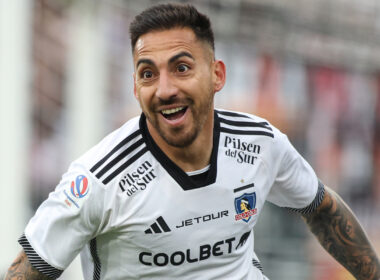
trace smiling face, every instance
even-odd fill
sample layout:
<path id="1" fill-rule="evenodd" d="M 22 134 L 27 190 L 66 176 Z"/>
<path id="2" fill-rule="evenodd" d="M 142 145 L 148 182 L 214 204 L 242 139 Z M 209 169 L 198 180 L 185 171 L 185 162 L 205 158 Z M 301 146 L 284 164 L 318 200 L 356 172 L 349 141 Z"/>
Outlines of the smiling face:
<path id="1" fill-rule="evenodd" d="M 176 147 L 188 147 L 202 133 L 212 133 L 212 131 L 203 129 L 207 127 L 212 127 L 213 121 L 213 95 L 223 87 L 225 79 L 225 68 L 223 62 L 214 60 L 212 51 L 208 44 L 198 40 L 190 28 L 176 28 L 168 30 L 151 32 L 143 35 L 139 38 L 135 46 L 134 57 L 135 72 L 134 77 L 134 92 L 147 119 L 148 128 L 153 138 L 159 142 L 163 140 L 166 144 Z"/>

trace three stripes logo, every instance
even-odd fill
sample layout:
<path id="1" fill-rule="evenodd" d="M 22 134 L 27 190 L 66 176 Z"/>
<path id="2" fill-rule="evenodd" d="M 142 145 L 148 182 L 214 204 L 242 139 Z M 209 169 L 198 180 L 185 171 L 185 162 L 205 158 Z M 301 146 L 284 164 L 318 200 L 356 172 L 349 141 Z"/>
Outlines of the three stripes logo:
<path id="1" fill-rule="evenodd" d="M 155 222 L 146 230 L 145 229 L 145 234 L 152 234 L 153 232 L 156 233 L 169 232 L 171 231 L 169 227 L 166 223 L 162 216 L 161 216 L 155 220 L 157 221 Z"/>

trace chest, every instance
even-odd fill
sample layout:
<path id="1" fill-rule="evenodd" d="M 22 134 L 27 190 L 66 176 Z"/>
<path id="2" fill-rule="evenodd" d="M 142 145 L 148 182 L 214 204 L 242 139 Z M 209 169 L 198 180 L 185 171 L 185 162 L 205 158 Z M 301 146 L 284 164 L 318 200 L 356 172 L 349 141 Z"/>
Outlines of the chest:
<path id="1" fill-rule="evenodd" d="M 216 180 L 212 184 L 192 189 L 184 190 L 175 178 L 160 164 L 146 157 L 122 174 L 118 181 L 118 193 L 110 207 L 112 213 L 105 233 L 97 238 L 100 251 L 117 253 L 119 257 L 112 262 L 117 263 L 121 260 L 130 264 L 125 268 L 136 273 L 165 272 L 168 267 L 178 267 L 191 270 L 195 267 L 208 271 L 208 267 L 216 265 L 227 268 L 235 262 L 251 262 L 253 244 L 253 236 L 252 231 L 263 208 L 264 202 L 269 190 L 270 179 L 265 162 L 258 155 L 253 162 L 240 162 L 237 157 L 233 157 L 225 150 L 221 149 L 218 159 Z M 248 155 L 255 156 L 249 151 Z"/>
<path id="2" fill-rule="evenodd" d="M 185 242 L 201 243 L 207 240 L 211 243 L 222 241 L 252 230 L 263 207 L 270 182 L 266 166 L 258 156 L 254 163 L 240 162 L 237 158 L 227 155 L 224 150 L 225 157 L 220 157 L 218 164 L 217 178 L 215 182 L 209 185 L 189 190 L 184 190 L 173 177 L 169 175 L 161 165 L 153 162 L 143 161 L 133 169 L 123 175 L 119 181 L 119 187 L 121 191 L 116 201 L 117 206 L 113 211 L 111 222 L 111 227 L 129 236 L 132 241 L 137 242 L 136 246 L 143 246 L 153 240 L 157 245 L 161 242 L 166 246 L 172 243 L 173 247 L 181 247 Z"/>

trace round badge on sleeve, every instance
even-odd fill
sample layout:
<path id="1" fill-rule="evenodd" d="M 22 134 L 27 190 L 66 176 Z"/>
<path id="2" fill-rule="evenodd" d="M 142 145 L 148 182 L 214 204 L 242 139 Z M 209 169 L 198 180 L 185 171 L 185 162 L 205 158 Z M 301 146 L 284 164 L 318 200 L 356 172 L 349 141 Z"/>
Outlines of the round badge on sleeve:
<path id="1" fill-rule="evenodd" d="M 76 177 L 75 181 L 72 181 L 71 184 L 71 192 L 73 196 L 77 198 L 81 198 L 85 197 L 88 193 L 89 190 L 88 185 L 88 179 L 84 175 L 80 175 Z"/>
<path id="2" fill-rule="evenodd" d="M 64 201 L 67 206 L 77 208 L 79 209 L 87 198 L 90 191 L 90 183 L 88 179 L 85 175 L 80 174 L 73 178 L 69 184 L 67 188 L 66 186 L 64 190 L 65 197 Z"/>

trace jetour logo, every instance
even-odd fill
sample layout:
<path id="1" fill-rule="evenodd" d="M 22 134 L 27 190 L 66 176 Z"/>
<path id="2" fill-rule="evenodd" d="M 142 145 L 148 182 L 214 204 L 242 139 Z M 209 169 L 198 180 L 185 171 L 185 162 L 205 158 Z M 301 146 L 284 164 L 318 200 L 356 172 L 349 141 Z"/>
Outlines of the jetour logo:
<path id="1" fill-rule="evenodd" d="M 85 197 L 88 193 L 89 190 L 88 185 L 88 179 L 84 175 L 80 175 L 76 177 L 75 181 L 72 181 L 71 184 L 71 192 L 73 196 L 77 198 L 81 198 Z"/>

